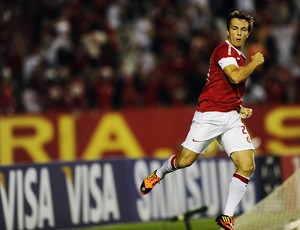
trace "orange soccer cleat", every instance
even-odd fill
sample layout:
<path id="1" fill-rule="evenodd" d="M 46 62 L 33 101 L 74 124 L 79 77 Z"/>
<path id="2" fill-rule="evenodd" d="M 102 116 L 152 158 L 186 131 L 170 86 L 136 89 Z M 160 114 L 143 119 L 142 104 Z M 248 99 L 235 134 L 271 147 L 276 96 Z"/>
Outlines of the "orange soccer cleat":
<path id="1" fill-rule="evenodd" d="M 156 170 L 152 173 L 148 176 L 148 177 L 144 179 L 140 187 L 140 193 L 141 195 L 145 195 L 149 193 L 154 187 L 158 182 L 159 184 L 161 180 L 156 174 Z"/>
<path id="2" fill-rule="evenodd" d="M 234 218 L 233 216 L 229 216 L 225 215 L 221 214 L 223 215 L 219 215 L 215 220 L 220 227 L 226 230 L 234 230 Z"/>

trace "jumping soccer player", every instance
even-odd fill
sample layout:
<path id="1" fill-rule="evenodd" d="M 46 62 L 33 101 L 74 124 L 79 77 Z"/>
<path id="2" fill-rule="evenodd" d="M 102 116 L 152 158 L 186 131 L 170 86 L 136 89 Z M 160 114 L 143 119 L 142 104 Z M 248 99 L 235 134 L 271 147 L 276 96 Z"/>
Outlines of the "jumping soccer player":
<path id="1" fill-rule="evenodd" d="M 180 154 L 171 156 L 161 167 L 144 179 L 140 187 L 140 193 L 143 195 L 148 194 L 156 184 L 160 182 L 167 174 L 176 170 L 187 167 L 193 164 L 199 155 L 203 153 L 208 145 L 216 139 L 222 146 L 235 165 L 236 169 L 229 186 L 229 192 L 223 213 L 216 218 L 216 222 L 224 229 L 230 230 L 234 229 L 234 221 L 233 217 L 235 209 L 245 194 L 250 177 L 255 168 L 254 153 L 254 147 L 244 124 L 240 118 L 249 118 L 252 114 L 252 109 L 242 107 L 242 97 L 244 93 L 247 78 L 252 74 L 254 70 L 264 62 L 264 56 L 259 52 L 253 55 L 250 62 L 246 65 L 246 59 L 242 52 L 243 47 L 253 28 L 253 17 L 244 12 L 238 11 L 234 11 L 227 17 L 227 40 L 218 45 L 213 52 L 210 61 L 210 65 L 207 76 L 207 81 L 198 99 L 198 106 L 195 112 L 190 129 L 185 140 L 182 144 L 182 150 Z"/>

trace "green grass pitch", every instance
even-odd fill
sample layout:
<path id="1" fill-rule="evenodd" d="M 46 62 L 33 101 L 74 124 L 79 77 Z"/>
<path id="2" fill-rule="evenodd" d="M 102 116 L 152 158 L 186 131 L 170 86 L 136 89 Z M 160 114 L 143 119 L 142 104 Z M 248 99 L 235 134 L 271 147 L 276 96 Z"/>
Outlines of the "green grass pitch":
<path id="1" fill-rule="evenodd" d="M 178 221 L 174 222 L 170 221 L 154 221 L 152 222 L 133 223 L 127 224 L 123 224 L 109 225 L 100 227 L 84 228 L 87 230 L 155 230 L 188 230 L 188 229 L 183 221 Z M 219 228 L 218 227 L 214 221 L 214 219 L 208 218 L 202 218 L 198 219 L 193 219 L 189 222 L 190 224 L 190 230 L 202 230 L 200 229 L 207 230 L 216 230 Z"/>

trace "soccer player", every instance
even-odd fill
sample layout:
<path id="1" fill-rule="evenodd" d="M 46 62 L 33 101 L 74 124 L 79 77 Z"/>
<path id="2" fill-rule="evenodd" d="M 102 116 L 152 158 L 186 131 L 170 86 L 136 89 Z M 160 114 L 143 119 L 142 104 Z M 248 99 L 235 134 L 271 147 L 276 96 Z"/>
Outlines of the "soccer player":
<path id="1" fill-rule="evenodd" d="M 245 88 L 246 81 L 250 74 L 254 72 L 257 67 L 264 63 L 264 57 L 259 51 L 252 56 L 250 61 L 246 64 L 246 59 L 242 52 L 243 47 L 253 28 L 254 18 L 247 13 L 240 11 L 234 11 L 227 17 L 227 29 L 226 27 L 227 40 L 218 45 L 213 52 L 210 61 L 210 65 L 207 76 L 207 81 L 198 99 L 198 105 L 194 115 L 190 129 L 182 146 L 180 154 L 171 156 L 163 165 L 142 181 L 140 188 L 140 193 L 144 195 L 149 193 L 157 183 L 159 183 L 167 174 L 179 169 L 190 166 L 212 141 L 216 139 L 223 147 L 228 156 L 233 162 L 236 168 L 229 186 L 229 192 L 223 213 L 216 218 L 216 222 L 224 229 L 230 230 L 234 229 L 234 221 L 233 217 L 235 209 L 245 194 L 250 177 L 255 168 L 254 153 L 254 147 L 244 124 L 240 118 L 249 118 L 252 114 L 252 110 L 249 108 L 242 107 L 242 98 Z"/>

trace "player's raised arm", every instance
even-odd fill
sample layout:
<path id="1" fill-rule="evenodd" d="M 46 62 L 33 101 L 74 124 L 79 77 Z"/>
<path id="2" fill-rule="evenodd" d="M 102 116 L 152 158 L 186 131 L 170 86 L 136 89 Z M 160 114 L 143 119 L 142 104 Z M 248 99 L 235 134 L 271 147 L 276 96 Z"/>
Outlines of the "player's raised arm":
<path id="1" fill-rule="evenodd" d="M 264 63 L 264 57 L 262 53 L 258 52 L 251 57 L 252 60 L 246 65 L 242 67 L 238 67 L 238 66 L 232 64 L 225 67 L 224 70 L 225 73 L 231 83 L 236 84 L 237 84 L 242 81 L 249 77 L 254 71 L 256 68 L 258 66 Z"/>

